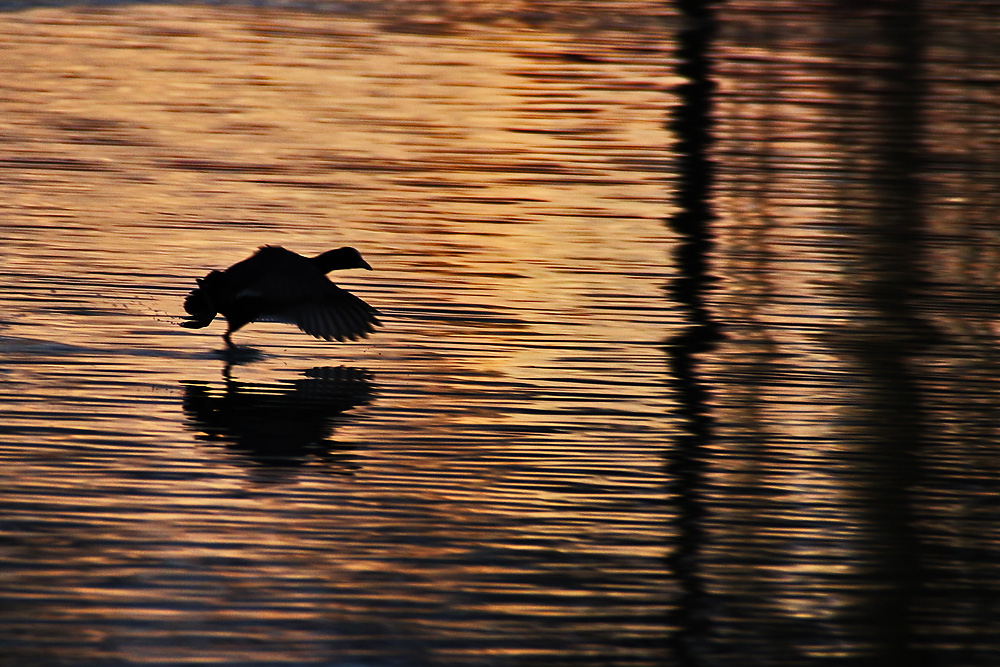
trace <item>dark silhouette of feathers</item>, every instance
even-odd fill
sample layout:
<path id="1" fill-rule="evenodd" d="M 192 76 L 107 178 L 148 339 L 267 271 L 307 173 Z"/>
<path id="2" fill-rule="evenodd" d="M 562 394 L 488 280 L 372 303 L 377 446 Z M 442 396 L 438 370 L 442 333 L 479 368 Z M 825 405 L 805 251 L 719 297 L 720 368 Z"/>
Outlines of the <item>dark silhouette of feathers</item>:
<path id="1" fill-rule="evenodd" d="M 257 253 L 223 271 L 214 270 L 197 280 L 198 286 L 187 295 L 183 306 L 188 315 L 182 326 L 189 328 L 201 328 L 209 325 L 218 313 L 227 320 L 228 328 L 223 337 L 228 346 L 232 346 L 230 335 L 250 322 L 271 321 L 291 323 L 310 335 L 327 340 L 354 340 L 365 337 L 379 326 L 378 311 L 356 296 L 332 283 L 324 274 L 332 270 L 355 268 L 372 269 L 356 249 L 347 247 L 329 251 L 311 259 L 277 246 L 263 246 Z"/>

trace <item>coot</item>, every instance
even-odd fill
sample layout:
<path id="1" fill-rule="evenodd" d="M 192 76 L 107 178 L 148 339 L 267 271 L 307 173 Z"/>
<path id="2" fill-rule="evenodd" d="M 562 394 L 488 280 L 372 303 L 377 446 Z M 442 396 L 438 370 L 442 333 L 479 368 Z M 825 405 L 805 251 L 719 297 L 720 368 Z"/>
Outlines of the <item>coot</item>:
<path id="1" fill-rule="evenodd" d="M 356 268 L 372 269 L 355 248 L 345 247 L 325 252 L 310 259 L 279 246 L 263 246 L 253 255 L 223 271 L 213 270 L 203 278 L 197 279 L 198 286 L 185 298 L 184 307 L 189 316 L 180 325 L 189 328 L 207 327 L 219 313 L 227 320 L 228 326 L 223 338 L 228 348 L 235 348 L 230 335 L 247 324 L 259 321 L 275 321 L 293 324 L 310 335 L 327 340 L 354 340 L 365 337 L 380 325 L 377 310 L 356 296 L 332 283 L 325 274 L 332 270 Z"/>

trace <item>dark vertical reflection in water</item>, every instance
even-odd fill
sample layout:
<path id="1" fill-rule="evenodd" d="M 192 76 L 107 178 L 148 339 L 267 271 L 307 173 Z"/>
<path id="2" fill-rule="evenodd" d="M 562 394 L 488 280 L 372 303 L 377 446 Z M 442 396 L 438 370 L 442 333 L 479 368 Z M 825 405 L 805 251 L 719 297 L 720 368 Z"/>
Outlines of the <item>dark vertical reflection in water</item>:
<path id="1" fill-rule="evenodd" d="M 679 101 L 672 125 L 677 137 L 675 148 L 678 171 L 677 211 L 669 222 L 680 237 L 673 256 L 679 272 L 669 285 L 670 296 L 685 310 L 688 326 L 669 340 L 666 347 L 670 373 L 679 398 L 678 412 L 686 431 L 676 439 L 668 464 L 677 510 L 678 541 L 668 562 L 678 581 L 680 593 L 673 617 L 676 629 L 670 643 L 680 665 L 699 664 L 697 646 L 706 631 L 705 594 L 698 563 L 703 540 L 704 503 L 702 497 L 704 447 L 711 434 L 712 424 L 703 380 L 699 377 L 698 356 L 711 348 L 717 330 L 705 305 L 704 294 L 709 285 L 707 261 L 711 248 L 710 226 L 713 218 L 710 202 L 712 167 L 708 154 L 711 139 L 710 114 L 714 87 L 709 66 L 708 51 L 714 31 L 713 3 L 702 0 L 681 0 L 677 3 L 684 22 L 678 36 L 678 73 L 685 81 L 678 86 Z"/>
<path id="2" fill-rule="evenodd" d="M 996 281 L 1000 240 L 983 222 L 996 219 L 997 162 L 983 151 L 998 144 L 995 117 L 982 104 L 982 91 L 996 86 L 996 31 L 985 29 L 979 7 L 962 4 L 945 9 L 904 2 L 867 5 L 731 2 L 721 16 L 718 56 L 716 237 L 711 262 L 720 279 L 709 300 L 728 333 L 702 363 L 712 391 L 713 434 L 704 456 L 704 545 L 699 562 L 704 590 L 711 592 L 712 619 L 702 647 L 712 665 L 997 665 L 995 605 L 998 587 L 996 526 L 996 466 L 983 452 L 996 452 Z"/>
<path id="3" fill-rule="evenodd" d="M 833 338 L 831 347 L 858 370 L 859 375 L 871 385 L 866 397 L 870 412 L 858 434 L 859 440 L 870 434 L 863 456 L 869 463 L 869 471 L 859 471 L 863 504 L 872 533 L 883 537 L 873 547 L 871 575 L 872 591 L 866 623 L 876 629 L 870 662 L 874 665 L 915 664 L 912 606 L 919 580 L 918 548 L 912 495 L 919 481 L 919 461 L 923 454 L 923 423 L 922 401 L 912 362 L 928 341 L 929 329 L 913 308 L 924 280 L 920 266 L 922 258 L 921 118 L 923 50 L 919 2 L 889 2 L 884 12 L 873 17 L 873 32 L 886 49 L 885 63 L 875 81 L 881 92 L 873 97 L 873 122 L 879 131 L 873 138 L 870 171 L 861 171 L 870 182 L 878 218 L 860 248 L 861 260 L 871 271 L 850 296 L 861 312 L 871 312 L 871 322 L 858 321 L 847 334 Z M 853 126 L 840 126 L 845 147 L 864 145 L 865 137 L 856 135 Z M 862 71 L 851 74 L 853 81 L 863 81 Z M 850 54 L 844 52 L 837 59 L 847 62 Z M 852 99 L 851 91 L 845 91 L 844 99 Z"/>

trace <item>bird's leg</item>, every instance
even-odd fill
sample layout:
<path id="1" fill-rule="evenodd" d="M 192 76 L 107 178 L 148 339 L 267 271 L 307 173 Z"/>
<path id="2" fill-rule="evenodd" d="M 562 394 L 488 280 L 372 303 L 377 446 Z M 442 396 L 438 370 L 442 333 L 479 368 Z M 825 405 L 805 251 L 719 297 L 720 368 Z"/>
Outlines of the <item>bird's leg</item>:
<path id="1" fill-rule="evenodd" d="M 235 350 L 236 346 L 231 339 L 232 329 L 228 328 L 223 335 L 223 339 L 225 342 L 229 351 Z"/>

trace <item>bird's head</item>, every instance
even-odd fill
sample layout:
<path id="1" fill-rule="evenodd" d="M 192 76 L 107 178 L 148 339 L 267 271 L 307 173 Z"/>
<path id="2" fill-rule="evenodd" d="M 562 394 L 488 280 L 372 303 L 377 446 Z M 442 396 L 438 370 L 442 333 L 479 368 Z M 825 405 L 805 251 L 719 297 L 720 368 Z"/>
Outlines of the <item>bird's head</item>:
<path id="1" fill-rule="evenodd" d="M 312 261 L 325 273 L 334 270 L 361 268 L 368 270 L 372 270 L 372 268 L 362 257 L 359 251 L 352 247 L 344 247 L 325 252 L 313 258 Z"/>

